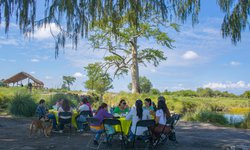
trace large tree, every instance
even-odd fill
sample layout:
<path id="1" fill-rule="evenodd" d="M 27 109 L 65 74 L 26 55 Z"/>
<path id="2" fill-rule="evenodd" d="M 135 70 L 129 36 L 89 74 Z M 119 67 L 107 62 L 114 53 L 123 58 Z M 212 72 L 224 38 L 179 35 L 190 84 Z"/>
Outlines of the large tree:
<path id="1" fill-rule="evenodd" d="M 172 28 L 178 31 L 178 25 L 174 23 L 167 22 L 160 18 L 158 14 L 147 16 L 145 13 L 145 17 L 139 21 L 138 26 L 133 19 L 134 23 L 129 23 L 130 21 L 129 13 L 136 13 L 134 12 L 130 12 L 126 14 L 116 21 L 122 22 L 116 28 L 114 31 L 112 28 L 114 25 L 112 21 L 110 21 L 114 18 L 110 18 L 107 20 L 111 26 L 103 27 L 96 27 L 93 33 L 89 39 L 92 43 L 92 46 L 96 49 L 104 49 L 109 52 L 108 56 L 104 57 L 104 66 L 108 68 L 113 68 L 115 77 L 116 76 L 127 74 L 130 70 L 132 79 L 132 93 L 137 93 L 141 92 L 139 82 L 139 64 L 153 63 L 156 67 L 162 60 L 166 60 L 166 57 L 164 56 L 164 52 L 149 45 L 148 47 L 139 47 L 138 41 L 143 38 L 148 39 L 153 38 L 157 43 L 172 49 L 172 44 L 173 40 L 169 38 L 166 32 L 161 31 L 164 29 Z M 103 20 L 99 20 L 100 24 L 103 24 Z M 140 9 L 146 9 L 145 7 Z"/>
<path id="2" fill-rule="evenodd" d="M 153 85 L 152 84 L 150 80 L 144 76 L 142 78 L 140 75 L 139 80 L 140 92 L 143 93 L 149 93 Z M 130 90 L 132 90 L 132 83 L 129 83 L 128 88 Z"/>
<path id="3" fill-rule="evenodd" d="M 84 68 L 87 72 L 88 79 L 85 83 L 85 88 L 90 89 L 93 91 L 95 91 L 99 94 L 101 94 L 101 98 L 103 94 L 110 89 L 113 88 L 112 83 L 112 78 L 111 80 L 110 75 L 105 72 L 102 68 L 101 64 L 99 63 L 93 63 L 95 64 L 90 64 Z"/>
<path id="4" fill-rule="evenodd" d="M 80 38 L 88 35 L 88 31 L 96 28 L 106 30 L 110 28 L 115 39 L 123 36 L 124 31 L 120 31 L 120 27 L 128 26 L 129 31 L 133 32 L 130 37 L 129 43 L 132 56 L 131 64 L 131 68 L 133 84 L 133 92 L 139 92 L 138 79 L 139 79 L 138 62 L 138 46 L 137 42 L 145 23 L 150 25 L 148 29 L 152 27 L 151 21 L 157 21 L 152 18 L 159 19 L 158 27 L 153 30 L 161 29 L 161 25 L 170 25 L 172 20 L 178 20 L 185 22 L 189 15 L 191 15 L 192 21 L 194 23 L 198 22 L 198 15 L 200 8 L 200 0 L 90 0 L 45 0 L 45 17 L 40 20 L 36 21 L 36 0 L 2 0 L 0 3 L 0 22 L 4 18 L 6 34 L 8 32 L 10 20 L 12 15 L 15 14 L 16 20 L 22 32 L 26 34 L 33 33 L 36 25 L 39 27 L 43 26 L 47 27 L 49 23 L 56 23 L 61 30 L 60 34 L 54 35 L 56 42 L 56 57 L 58 54 L 58 50 L 61 45 L 63 48 L 68 37 L 76 48 Z M 225 13 L 224 21 L 222 25 L 223 37 L 227 37 L 230 36 L 233 42 L 236 43 L 241 40 L 241 33 L 249 24 L 248 18 L 250 13 L 250 4 L 249 0 L 242 0 L 238 1 L 234 0 L 217 0 L 219 6 Z M 141 37 L 152 36 L 152 33 L 146 31 Z M 156 57 L 150 60 L 157 60 L 158 63 L 160 59 Z M 160 38 L 156 40 L 166 41 L 165 39 Z M 167 42 L 171 46 L 171 40 L 167 40 Z M 158 36 L 153 34 L 153 39 Z M 165 42 L 162 44 L 169 47 Z M 146 52 L 147 53 L 155 53 L 152 51 Z M 160 37 L 166 38 L 166 35 Z"/>
<path id="5" fill-rule="evenodd" d="M 37 25 L 46 25 L 49 23 L 56 23 L 60 26 L 62 30 L 61 34 L 56 37 L 58 42 L 63 47 L 67 36 L 77 44 L 79 36 L 87 35 L 89 27 L 97 25 L 95 21 L 101 19 L 106 20 L 111 17 L 118 18 L 130 11 L 131 12 L 136 11 L 135 15 L 130 14 L 130 19 L 135 18 L 139 21 L 143 15 L 156 11 L 162 15 L 162 18 L 176 17 L 184 22 L 190 13 L 195 23 L 198 19 L 197 16 L 199 12 L 200 0 L 136 0 L 132 1 L 128 0 L 58 0 L 45 0 L 45 6 L 43 11 L 44 13 L 44 18 L 40 20 L 36 20 L 37 6 L 37 0 L 0 0 L 0 23 L 5 25 L 5 32 L 8 32 L 10 23 L 12 19 L 10 18 L 15 18 L 20 29 L 24 34 L 34 32 L 34 27 Z M 241 40 L 241 32 L 250 27 L 249 23 L 250 7 L 250 0 L 217 0 L 218 5 L 225 14 L 222 26 L 222 33 L 223 37 L 230 37 L 235 44 Z M 146 10 L 140 9 L 144 7 L 151 8 Z M 108 22 L 103 26 L 109 26 Z M 117 19 L 113 19 L 114 24 Z M 116 25 L 112 28 L 115 29 Z M 64 28 L 66 22 L 66 28 Z"/>

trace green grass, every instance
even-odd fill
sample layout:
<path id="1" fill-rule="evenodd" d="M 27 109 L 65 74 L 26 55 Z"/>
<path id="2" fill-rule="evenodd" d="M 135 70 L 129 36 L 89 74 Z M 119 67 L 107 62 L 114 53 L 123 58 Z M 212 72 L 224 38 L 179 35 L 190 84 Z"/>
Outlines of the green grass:
<path id="1" fill-rule="evenodd" d="M 172 111 L 183 114 L 184 115 L 183 119 L 197 121 L 205 121 L 196 117 L 202 112 L 206 112 L 199 115 L 201 115 L 210 118 L 209 121 L 214 118 L 216 119 L 218 116 L 212 113 L 219 112 L 237 114 L 247 114 L 250 110 L 250 99 L 239 97 L 229 98 L 231 97 L 219 97 L 215 98 L 205 97 L 187 97 L 168 95 L 164 95 L 167 101 L 168 108 Z M 117 106 L 120 100 L 121 99 L 125 99 L 130 107 L 134 105 L 136 100 L 139 99 L 143 100 L 148 97 L 152 99 L 153 103 L 154 101 L 157 105 L 157 99 L 159 95 L 141 94 L 133 94 L 125 92 L 117 93 L 108 93 L 104 94 L 103 98 L 103 102 L 105 102 L 110 106 Z M 5 109 L 11 98 L 17 93 L 28 93 L 29 91 L 24 87 L 0 87 L 0 112 L 4 112 L 1 110 Z M 52 96 L 60 91 L 56 90 L 38 90 L 34 89 L 32 92 L 32 97 L 37 104 L 41 98 L 45 99 L 47 104 L 50 105 L 54 104 L 56 99 Z M 93 100 L 91 102 L 94 109 L 97 109 L 101 102 L 101 101 L 94 100 L 97 98 L 92 98 Z M 80 91 L 71 91 L 67 92 L 70 96 L 69 98 L 73 100 L 75 105 L 77 104 L 77 101 L 72 99 L 73 94 L 80 94 Z M 244 127 L 248 126 L 249 120 L 245 122 Z M 243 127 L 243 124 L 238 126 Z"/>

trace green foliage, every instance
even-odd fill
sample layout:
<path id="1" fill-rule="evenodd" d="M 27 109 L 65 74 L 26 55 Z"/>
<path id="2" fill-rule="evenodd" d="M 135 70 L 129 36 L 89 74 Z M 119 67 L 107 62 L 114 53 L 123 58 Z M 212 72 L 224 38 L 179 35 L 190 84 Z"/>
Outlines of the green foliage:
<path id="1" fill-rule="evenodd" d="M 226 13 L 225 14 L 221 28 L 223 38 L 230 37 L 232 42 L 235 44 L 241 40 L 241 32 L 245 30 L 245 28 L 250 27 L 248 18 L 250 15 L 250 10 L 249 12 L 250 6 L 250 2 L 249 0 L 245 0 L 235 1 L 237 2 L 230 0 L 217 0 L 218 3 L 222 11 Z"/>
<path id="2" fill-rule="evenodd" d="M 32 116 L 35 114 L 36 106 L 37 106 L 34 100 L 30 94 L 22 93 L 16 93 L 13 98 L 10 104 L 9 110 L 12 115 L 19 116 L 31 117 Z"/>
<path id="3" fill-rule="evenodd" d="M 172 93 L 166 89 L 161 93 L 164 95 L 170 95 Z"/>
<path id="4" fill-rule="evenodd" d="M 181 91 L 177 91 L 170 93 L 173 95 L 179 96 L 190 97 L 196 97 L 197 95 L 198 94 L 194 91 L 190 90 L 179 90 Z"/>
<path id="5" fill-rule="evenodd" d="M 215 91 L 209 88 L 198 88 L 196 92 L 199 97 L 237 97 L 237 96 L 233 94 L 226 91 L 223 92 L 216 90 Z"/>
<path id="6" fill-rule="evenodd" d="M 183 104 L 183 108 L 182 113 L 192 113 L 196 111 L 197 109 L 197 103 L 195 102 L 188 101 L 184 101 Z"/>
<path id="7" fill-rule="evenodd" d="M 63 76 L 63 83 L 62 87 L 63 89 L 67 89 L 70 90 L 70 85 L 73 85 L 74 81 L 75 83 L 76 78 L 71 76 Z"/>
<path id="8" fill-rule="evenodd" d="M 142 78 L 140 75 L 139 80 L 140 92 L 143 93 L 149 93 L 153 85 L 152 84 L 150 80 L 144 76 Z M 129 83 L 128 88 L 130 90 L 132 90 L 132 83 Z"/>
<path id="9" fill-rule="evenodd" d="M 102 67 L 101 67 L 100 63 L 96 63 L 94 64 L 90 64 L 86 67 L 84 67 L 87 72 L 88 79 L 85 83 L 85 88 L 90 89 L 93 91 L 95 91 L 100 94 L 102 95 L 103 94 L 110 89 L 113 88 L 112 83 L 112 79 L 111 79 L 109 74 L 103 71 Z"/>
<path id="10" fill-rule="evenodd" d="M 158 90 L 159 89 L 153 88 L 150 90 L 150 94 L 155 95 L 160 95 L 162 93 Z"/>
<path id="11" fill-rule="evenodd" d="M 0 87 L 6 87 L 7 85 L 2 81 L 4 80 L 0 80 Z"/>
<path id="12" fill-rule="evenodd" d="M 8 106 L 10 101 L 10 98 L 0 93 L 0 112 L 7 109 Z"/>
<path id="13" fill-rule="evenodd" d="M 245 116 L 245 117 L 244 121 L 240 124 L 241 127 L 246 129 L 250 129 L 250 112 L 248 112 Z"/>
<path id="14" fill-rule="evenodd" d="M 216 124 L 227 125 L 229 124 L 227 120 L 223 115 L 224 114 L 220 114 L 213 112 L 203 111 L 205 112 L 199 112 L 196 116 L 196 120 L 203 122 L 214 123 Z"/>
<path id="15" fill-rule="evenodd" d="M 250 91 L 245 91 L 241 96 L 245 98 L 246 98 L 250 99 Z"/>
<path id="16" fill-rule="evenodd" d="M 57 101 L 61 99 L 68 99 L 70 104 L 72 107 L 76 107 L 78 104 L 80 100 L 79 96 L 77 94 L 65 93 L 55 93 L 57 94 L 50 95 L 49 100 L 50 101 L 46 102 L 49 108 L 53 108 L 51 107 L 56 104 Z"/>

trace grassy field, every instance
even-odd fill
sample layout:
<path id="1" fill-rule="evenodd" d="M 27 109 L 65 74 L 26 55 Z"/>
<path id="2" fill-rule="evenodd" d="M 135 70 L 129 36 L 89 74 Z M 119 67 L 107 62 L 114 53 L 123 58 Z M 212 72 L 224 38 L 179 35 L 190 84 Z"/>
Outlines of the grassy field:
<path id="1" fill-rule="evenodd" d="M 245 115 L 249 119 L 250 105 L 250 99 L 239 97 L 215 97 L 184 97 L 172 95 L 164 95 L 167 101 L 168 108 L 176 113 L 183 114 L 183 119 L 193 121 L 210 122 L 215 124 L 219 122 L 223 116 L 220 114 L 224 113 L 237 114 L 241 114 Z M 38 90 L 34 89 L 31 94 L 28 89 L 24 87 L 10 87 L 8 88 L 4 87 L 0 87 L 0 112 L 4 113 L 8 112 L 8 106 L 10 102 L 16 93 L 30 93 L 36 104 L 42 98 L 46 100 L 46 102 L 49 106 L 53 105 L 58 98 L 64 96 L 71 100 L 72 104 L 77 105 L 79 101 L 79 95 L 83 93 L 80 91 L 71 91 L 66 94 L 55 94 L 59 92 L 61 93 L 66 91 L 46 90 Z M 103 102 L 105 102 L 110 106 L 117 106 L 121 99 L 125 99 L 130 107 L 134 105 L 136 100 L 139 99 L 143 100 L 146 98 L 151 98 L 154 103 L 157 104 L 157 97 L 160 95 L 138 94 L 134 94 L 123 92 L 118 93 L 108 93 L 104 94 L 103 98 Z M 98 107 L 102 101 L 101 101 L 93 97 L 91 101 L 94 109 Z M 247 119 L 245 123 L 248 127 L 246 128 L 250 128 L 250 123 Z M 227 124 L 224 120 L 220 124 L 225 125 Z"/>

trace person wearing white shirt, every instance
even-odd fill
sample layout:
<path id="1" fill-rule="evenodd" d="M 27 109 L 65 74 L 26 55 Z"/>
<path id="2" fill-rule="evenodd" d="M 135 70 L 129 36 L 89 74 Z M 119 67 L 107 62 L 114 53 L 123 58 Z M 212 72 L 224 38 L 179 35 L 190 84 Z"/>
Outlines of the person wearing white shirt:
<path id="1" fill-rule="evenodd" d="M 63 103 L 61 107 L 59 107 L 58 111 L 58 115 L 60 112 L 71 112 L 72 114 L 72 108 L 69 103 L 69 100 L 65 99 L 64 98 Z M 59 127 L 60 129 L 60 131 L 58 132 L 62 133 L 64 128 L 64 124 L 66 123 L 62 122 L 61 122 Z M 63 119 L 67 119 L 71 118 L 69 117 L 64 116 L 66 117 L 63 116 L 59 116 Z"/>
<path id="2" fill-rule="evenodd" d="M 83 132 L 84 128 L 85 130 L 88 124 L 86 124 L 84 123 L 88 121 L 85 119 L 89 116 L 81 115 L 80 115 L 76 117 L 77 122 L 77 126 L 78 130 L 77 131 L 79 132 Z M 90 111 L 90 107 L 85 103 L 87 103 L 87 99 L 85 98 L 84 97 L 80 103 L 80 106 L 78 108 L 79 114 L 83 111 Z"/>
<path id="3" fill-rule="evenodd" d="M 135 107 L 133 107 L 126 117 L 126 120 L 132 120 L 132 124 L 131 129 L 129 136 L 129 140 L 132 141 L 135 136 L 135 131 L 137 122 L 140 120 L 145 120 L 150 119 L 150 114 L 148 110 L 144 109 L 143 108 L 142 106 L 143 104 L 141 100 L 137 100 L 135 104 Z M 145 127 L 138 127 L 136 133 L 136 135 L 143 135 L 143 132 L 149 130 Z"/>
<path id="4" fill-rule="evenodd" d="M 167 118 L 170 118 L 170 112 L 166 104 L 165 99 L 163 96 L 160 96 L 158 99 L 158 103 L 157 110 L 155 114 L 155 118 L 156 126 L 152 129 L 152 133 L 154 138 L 158 137 L 163 130 L 164 127 L 164 132 L 165 133 L 169 133 L 170 131 L 170 127 L 166 126 L 165 129 L 164 126 L 166 125 Z"/>

